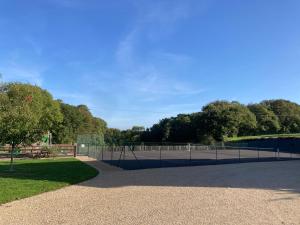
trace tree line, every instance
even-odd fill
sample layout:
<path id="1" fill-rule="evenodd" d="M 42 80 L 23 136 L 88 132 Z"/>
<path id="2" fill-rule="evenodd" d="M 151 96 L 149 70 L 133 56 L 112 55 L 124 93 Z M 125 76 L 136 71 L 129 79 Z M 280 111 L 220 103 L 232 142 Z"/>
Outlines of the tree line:
<path id="1" fill-rule="evenodd" d="M 200 112 L 188 114 L 180 114 L 175 117 L 165 118 L 144 131 L 139 131 L 131 129 L 123 132 L 114 130 L 112 136 L 116 135 L 123 137 L 122 142 L 178 142 L 193 142 L 206 144 L 210 144 L 216 142 L 221 142 L 228 137 L 255 135 L 271 134 L 284 133 L 282 134 L 296 133 L 300 133 L 300 106 L 292 101 L 280 99 L 274 100 L 266 100 L 259 103 L 246 105 L 240 103 L 236 101 L 231 102 L 227 101 L 215 101 L 204 106 Z"/>
<path id="2" fill-rule="evenodd" d="M 75 106 L 67 104 L 59 100 L 55 100 L 49 92 L 34 85 L 19 83 L 0 84 L 0 140 L 2 144 L 10 144 L 14 146 L 21 144 L 30 144 L 39 141 L 45 133 L 50 131 L 53 135 L 53 143 L 76 143 L 79 137 L 84 138 L 93 135 L 92 138 L 99 144 L 107 144 L 116 145 L 131 142 L 186 142 L 209 143 L 222 141 L 227 137 L 267 134 L 286 133 L 300 133 L 300 105 L 286 100 L 266 100 L 256 104 L 245 105 L 238 102 L 220 101 L 215 101 L 204 106 L 201 111 L 189 114 L 180 114 L 175 117 L 165 118 L 160 121 L 149 128 L 145 129 L 141 126 L 135 126 L 131 129 L 125 130 L 121 130 L 113 128 L 108 128 L 106 122 L 102 119 L 93 116 L 86 105 Z"/>

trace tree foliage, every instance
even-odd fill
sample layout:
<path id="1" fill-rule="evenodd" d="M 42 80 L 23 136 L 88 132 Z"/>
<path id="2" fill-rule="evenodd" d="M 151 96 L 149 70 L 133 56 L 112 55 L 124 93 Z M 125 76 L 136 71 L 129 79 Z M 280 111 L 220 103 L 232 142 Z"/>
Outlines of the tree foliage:
<path id="1" fill-rule="evenodd" d="M 41 141 L 44 134 L 49 131 L 53 134 L 53 143 L 75 143 L 78 135 L 89 135 L 95 140 L 94 136 L 103 140 L 104 142 L 104 134 L 107 126 L 105 121 L 92 115 L 87 106 L 83 105 L 75 106 L 63 103 L 62 101 L 54 100 L 50 93 L 34 85 L 18 83 L 10 83 L 1 85 L 0 94 L 0 140 L 2 144 L 9 144 L 13 146 L 21 144 L 29 144 Z"/>
<path id="2" fill-rule="evenodd" d="M 46 91 L 38 87 L 27 84 L 15 83 L 1 85 L 0 96 L 0 140 L 2 144 L 9 144 L 12 146 L 11 157 L 11 164 L 13 160 L 13 152 L 16 146 L 22 144 L 31 144 L 40 140 L 45 132 L 50 130 L 58 123 L 62 120 L 62 116 L 58 102 L 54 101 L 51 95 Z"/>
<path id="3" fill-rule="evenodd" d="M 86 135 L 84 136 L 90 135 L 90 137 L 94 136 L 103 137 L 107 126 L 105 121 L 99 118 L 94 117 L 89 110 L 87 106 L 84 105 L 74 106 L 60 102 L 61 110 L 63 115 L 63 119 L 62 123 L 58 124 L 56 129 L 53 132 L 53 141 L 57 143 L 76 143 L 78 135 Z"/>
<path id="4" fill-rule="evenodd" d="M 121 145 L 139 142 L 141 142 L 141 136 L 143 132 L 144 134 L 145 128 L 141 126 L 134 126 L 130 129 L 124 130 L 122 131 L 118 129 L 112 128 L 110 128 L 106 129 L 104 137 L 105 143 L 109 145 Z"/>
<path id="5" fill-rule="evenodd" d="M 122 136 L 122 132 L 118 129 L 113 128 L 110 128 L 106 129 L 106 130 L 104 134 L 104 139 L 106 144 L 109 145 L 120 145 L 122 144 L 122 140 L 124 139 Z"/>
<path id="6" fill-rule="evenodd" d="M 218 101 L 209 104 L 203 108 L 203 112 L 201 116 L 202 120 L 203 129 L 207 130 L 216 140 L 222 141 L 224 136 L 225 137 L 242 136 L 251 134 L 256 128 L 257 124 L 255 116 L 251 113 L 247 107 L 237 102 Z"/>
<path id="7" fill-rule="evenodd" d="M 280 123 L 279 119 L 271 109 L 269 108 L 264 104 L 252 104 L 248 106 L 248 107 L 252 113 L 256 116 L 257 122 L 257 127 L 256 134 L 274 134 L 280 131 Z"/>
<path id="8" fill-rule="evenodd" d="M 28 144 L 40 141 L 45 132 L 52 131 L 54 143 L 75 143 L 79 135 L 81 139 L 88 137 L 94 142 L 115 145 L 119 145 L 134 142 L 199 142 L 208 144 L 214 142 L 222 141 L 227 137 L 264 134 L 285 133 L 296 133 L 300 132 L 300 105 L 286 100 L 267 100 L 257 104 L 243 105 L 238 102 L 218 101 L 213 102 L 206 105 L 199 112 L 188 114 L 180 114 L 174 117 L 166 118 L 162 119 L 151 127 L 146 129 L 141 126 L 133 126 L 132 129 L 122 130 L 111 128 L 107 128 L 106 122 L 100 118 L 94 117 L 86 105 L 75 106 L 64 103 L 59 100 L 53 100 L 52 96 L 46 91 L 36 86 L 18 83 L 12 83 L 8 84 L 2 84 L 0 90 L 0 138 L 2 144 L 10 144 L 14 146 L 21 144 Z"/>
<path id="9" fill-rule="evenodd" d="M 296 133 L 300 132 L 300 106 L 297 104 L 286 100 L 282 100 L 280 99 L 278 100 L 273 100 L 263 101 L 262 104 L 269 108 L 278 118 L 280 122 L 280 128 L 281 126 L 280 132 L 283 133 Z"/>
<path id="10" fill-rule="evenodd" d="M 27 84 L 13 83 L 4 85 L 1 89 L 0 96 L 0 139 L 2 144 L 18 145 L 22 143 L 30 144 L 41 139 L 44 133 L 50 130 L 58 123 L 62 121 L 62 116 L 59 105 L 48 92 L 38 87 Z"/>
<path id="11" fill-rule="evenodd" d="M 165 141 L 176 142 L 198 142 L 208 144 L 214 142 L 222 141 L 227 137 L 252 135 L 282 133 L 291 133 L 300 132 L 300 105 L 284 100 L 269 100 L 256 104 L 244 105 L 237 102 L 219 101 L 213 102 L 203 107 L 201 112 L 189 114 L 180 114 L 175 117 L 162 119 L 159 123 L 155 124 L 150 128 L 141 134 L 141 141 L 161 142 Z"/>

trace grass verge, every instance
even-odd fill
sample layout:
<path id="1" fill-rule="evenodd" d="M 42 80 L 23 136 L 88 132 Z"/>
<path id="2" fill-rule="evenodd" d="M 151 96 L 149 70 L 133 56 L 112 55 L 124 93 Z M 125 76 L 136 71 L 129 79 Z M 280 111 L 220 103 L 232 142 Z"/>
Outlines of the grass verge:
<path id="1" fill-rule="evenodd" d="M 15 160 L 14 172 L 9 172 L 9 161 L 0 161 L 0 204 L 6 203 L 15 200 L 24 198 L 45 192 L 61 188 L 73 184 L 75 184 L 94 177 L 98 174 L 97 170 L 82 162 L 74 158 L 56 158 L 52 159 L 28 160 Z"/>
<path id="2" fill-rule="evenodd" d="M 238 141 L 249 140 L 253 140 L 267 138 L 300 138 L 300 133 L 297 133 L 293 134 L 274 134 L 266 135 L 250 136 L 234 137 L 226 138 L 225 141 L 227 142 Z"/>

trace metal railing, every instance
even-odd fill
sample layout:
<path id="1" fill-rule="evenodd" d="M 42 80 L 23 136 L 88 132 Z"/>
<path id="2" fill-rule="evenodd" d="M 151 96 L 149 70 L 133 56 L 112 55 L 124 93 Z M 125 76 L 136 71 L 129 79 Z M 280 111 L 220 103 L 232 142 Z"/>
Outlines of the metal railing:
<path id="1" fill-rule="evenodd" d="M 282 152 L 278 149 L 268 148 L 238 147 L 232 146 L 221 146 L 193 144 L 160 145 L 135 145 L 113 146 L 109 146 L 85 144 L 77 145 L 77 155 L 85 155 L 107 163 L 127 169 L 137 169 L 180 166 L 207 165 L 215 164 L 232 163 L 253 162 L 266 161 L 300 159 L 300 153 L 292 152 Z"/>

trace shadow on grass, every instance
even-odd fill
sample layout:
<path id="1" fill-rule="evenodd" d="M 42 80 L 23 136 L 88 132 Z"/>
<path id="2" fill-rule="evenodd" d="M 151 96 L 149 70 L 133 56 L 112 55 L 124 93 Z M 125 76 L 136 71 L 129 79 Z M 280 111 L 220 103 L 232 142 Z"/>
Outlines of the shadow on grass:
<path id="1" fill-rule="evenodd" d="M 55 190 L 66 186 L 84 181 L 96 176 L 99 172 L 97 170 L 78 160 L 73 158 L 62 158 L 64 159 L 22 160 L 16 160 L 14 164 L 14 171 L 10 173 L 9 169 L 10 165 L 8 161 L 0 161 L 0 205 L 11 201 L 28 197 L 49 191 Z"/>
<path id="2" fill-rule="evenodd" d="M 12 172 L 9 171 L 10 164 L 9 161 L 0 161 L 0 179 L 7 178 L 17 179 L 38 180 L 61 182 L 69 184 L 74 184 L 94 177 L 99 173 L 95 169 L 80 161 L 72 158 L 66 158 L 64 159 L 47 159 L 25 160 L 15 160 L 14 165 L 14 171 Z"/>

